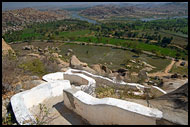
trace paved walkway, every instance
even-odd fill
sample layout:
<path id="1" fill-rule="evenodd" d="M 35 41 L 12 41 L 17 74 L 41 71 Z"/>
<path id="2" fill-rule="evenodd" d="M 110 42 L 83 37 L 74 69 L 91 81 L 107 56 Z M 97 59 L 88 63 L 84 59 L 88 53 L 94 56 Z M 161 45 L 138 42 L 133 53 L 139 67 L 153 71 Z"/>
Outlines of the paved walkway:
<path id="1" fill-rule="evenodd" d="M 60 96 L 56 97 L 50 98 L 42 102 L 44 103 L 41 104 L 45 104 L 45 105 L 49 110 L 50 108 L 50 114 L 48 119 L 46 116 L 45 121 L 48 121 L 47 125 L 84 125 L 89 124 L 78 115 L 70 110 L 64 106 L 63 97 L 64 96 Z M 42 113 L 40 113 L 39 106 L 40 105 L 36 106 L 30 109 L 30 110 L 33 114 L 34 115 L 39 117 L 37 118 L 42 118 L 38 116 L 42 115 Z"/>

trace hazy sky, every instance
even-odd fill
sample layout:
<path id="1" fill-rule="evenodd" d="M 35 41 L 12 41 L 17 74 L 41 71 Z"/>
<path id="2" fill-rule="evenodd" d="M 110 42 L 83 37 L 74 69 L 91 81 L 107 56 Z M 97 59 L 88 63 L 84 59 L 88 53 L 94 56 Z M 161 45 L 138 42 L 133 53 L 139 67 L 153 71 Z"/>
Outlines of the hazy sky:
<path id="1" fill-rule="evenodd" d="M 122 2 L 119 2 L 2 2 L 2 10 L 13 9 L 23 8 L 28 7 L 32 7 L 47 6 L 62 6 L 62 7 L 70 5 L 82 5 L 84 4 L 93 6 L 91 5 L 106 4 L 116 3 L 117 4 Z M 123 2 L 124 3 L 129 3 L 138 4 L 149 3 L 147 2 Z M 161 3 L 159 2 L 152 2 L 155 3 Z"/>
<path id="2" fill-rule="evenodd" d="M 46 6 L 61 6 L 76 5 L 80 5 L 85 4 L 92 5 L 105 4 L 116 3 L 120 3 L 118 2 L 2 2 L 2 10 L 13 9 L 23 8 L 27 7 L 31 7 Z M 133 4 L 142 3 L 146 3 L 144 2 L 123 2 L 126 3 L 135 3 Z"/>

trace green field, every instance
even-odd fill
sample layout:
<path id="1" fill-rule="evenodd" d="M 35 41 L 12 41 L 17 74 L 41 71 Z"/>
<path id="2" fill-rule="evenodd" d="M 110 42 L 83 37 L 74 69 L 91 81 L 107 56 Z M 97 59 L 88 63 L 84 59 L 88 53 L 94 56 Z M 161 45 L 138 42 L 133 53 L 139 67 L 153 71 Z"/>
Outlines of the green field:
<path id="1" fill-rule="evenodd" d="M 170 49 L 171 48 L 165 48 L 158 46 L 150 44 L 143 43 L 143 42 L 128 40 L 119 39 L 111 38 L 103 37 L 100 39 L 99 39 L 95 37 L 79 37 L 81 38 L 77 38 L 76 41 L 88 42 L 97 43 L 106 43 L 115 45 L 119 45 L 130 48 L 136 48 L 147 51 L 151 51 L 149 52 L 155 51 L 159 52 L 164 55 L 169 55 L 167 56 L 175 57 L 175 56 L 178 51 Z M 188 57 L 184 54 L 186 53 L 181 52 L 181 56 L 185 58 L 186 58 Z"/>
<path id="2" fill-rule="evenodd" d="M 179 53 L 181 58 L 188 59 L 188 55 L 187 51 L 169 47 L 162 47 L 155 43 L 150 43 L 152 44 L 141 42 L 143 41 L 119 39 L 122 34 L 122 30 L 125 32 L 125 29 L 129 29 L 132 34 L 138 31 L 138 35 L 134 35 L 134 38 L 142 35 L 142 33 L 149 34 L 146 36 L 156 36 L 161 35 L 161 38 L 166 37 L 173 37 L 171 44 L 175 44 L 180 45 L 184 48 L 187 44 L 187 38 L 181 36 L 179 33 L 180 32 L 186 33 L 186 18 L 181 20 L 159 20 L 148 22 L 134 21 L 128 22 L 130 21 L 119 23 L 112 23 L 112 22 L 100 25 L 94 25 L 84 21 L 76 20 L 67 20 L 57 21 L 49 23 L 44 23 L 32 25 L 20 31 L 16 31 L 11 33 L 6 33 L 3 37 L 6 42 L 22 41 L 43 40 L 51 40 L 74 41 L 78 41 L 85 42 L 98 43 L 111 44 L 130 48 L 143 50 L 156 53 L 162 55 L 160 56 L 165 56 L 176 57 L 176 54 Z M 163 29 L 170 29 L 169 26 L 170 26 L 180 31 L 176 34 L 171 32 Z M 162 28 L 155 34 L 151 34 L 155 32 L 155 26 Z M 110 33 L 113 37 L 107 37 Z M 166 33 L 161 32 L 162 29 Z M 181 24 L 175 24 L 179 22 Z M 185 34 L 182 35 L 185 36 Z"/>
<path id="3" fill-rule="evenodd" d="M 137 58 L 135 53 L 125 50 L 118 49 L 114 49 L 110 47 L 93 46 L 87 45 L 68 44 L 67 44 L 59 46 L 62 50 L 61 49 L 61 54 L 64 55 L 66 54 L 68 49 L 73 49 L 74 52 L 80 60 L 84 62 L 89 63 L 89 65 L 96 64 L 101 63 L 99 64 L 104 64 L 106 63 L 109 68 L 114 69 L 124 68 L 126 67 L 122 64 L 125 64 L 125 61 L 128 60 L 132 59 L 141 60 L 146 62 L 157 68 L 152 72 L 154 72 L 159 71 L 164 69 L 170 62 L 170 60 L 164 59 L 158 57 L 146 55 L 147 54 L 142 54 Z M 111 62 L 112 64 L 109 63 Z"/>
<path id="4" fill-rule="evenodd" d="M 82 30 L 78 31 L 67 31 L 59 32 L 58 38 L 65 37 L 66 38 L 77 37 L 84 36 L 91 33 L 90 30 Z"/>

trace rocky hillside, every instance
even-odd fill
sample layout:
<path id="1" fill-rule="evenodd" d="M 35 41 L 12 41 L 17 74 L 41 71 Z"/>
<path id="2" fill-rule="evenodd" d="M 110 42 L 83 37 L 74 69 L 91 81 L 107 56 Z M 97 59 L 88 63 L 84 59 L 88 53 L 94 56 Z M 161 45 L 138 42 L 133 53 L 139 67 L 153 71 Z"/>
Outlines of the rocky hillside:
<path id="1" fill-rule="evenodd" d="M 121 16 L 131 18 L 139 18 L 154 16 L 158 17 L 163 16 L 177 16 L 188 15 L 188 4 L 186 3 L 178 3 L 174 2 L 172 3 L 159 4 L 155 4 L 149 3 L 152 5 L 147 6 L 144 4 L 139 5 L 123 4 L 122 6 L 120 5 L 100 5 L 90 8 L 83 10 L 80 13 L 81 15 L 86 16 L 100 18 L 104 18 L 117 16 Z"/>
<path id="2" fill-rule="evenodd" d="M 11 46 L 6 43 L 2 37 L 2 55 L 5 55 L 9 53 L 9 51 L 15 52 L 14 51 L 11 47 Z"/>
<path id="3" fill-rule="evenodd" d="M 186 125 L 188 124 L 188 82 L 182 86 L 174 91 L 164 95 L 152 100 L 150 100 L 150 103 L 152 107 L 157 108 L 163 112 L 163 120 L 158 121 L 158 124 L 161 125 L 165 124 L 169 125 L 174 124 L 181 125 L 179 124 Z"/>
<path id="4" fill-rule="evenodd" d="M 80 12 L 80 14 L 81 14 L 85 16 L 96 16 L 104 18 L 105 17 L 115 16 L 119 16 L 125 14 L 125 15 L 127 14 L 134 13 L 135 9 L 134 11 L 133 7 L 129 7 L 125 8 L 125 7 L 120 8 L 119 6 L 113 5 L 100 5 L 90 8 L 87 9 Z"/>
<path id="5" fill-rule="evenodd" d="M 2 13 L 2 29 L 3 33 L 4 33 L 10 30 L 21 30 L 26 24 L 30 24 L 36 22 L 47 22 L 51 21 L 64 19 L 68 17 L 68 12 L 63 10 L 54 10 L 40 11 L 36 9 L 30 8 L 24 8 L 22 9 L 18 9 L 14 10 L 4 11 Z"/>
<path id="6" fill-rule="evenodd" d="M 157 99 L 162 100 L 168 100 L 173 102 L 174 103 L 174 107 L 177 109 L 182 109 L 186 111 L 188 111 L 188 82 L 184 84 L 184 85 L 172 92 L 162 96 Z"/>

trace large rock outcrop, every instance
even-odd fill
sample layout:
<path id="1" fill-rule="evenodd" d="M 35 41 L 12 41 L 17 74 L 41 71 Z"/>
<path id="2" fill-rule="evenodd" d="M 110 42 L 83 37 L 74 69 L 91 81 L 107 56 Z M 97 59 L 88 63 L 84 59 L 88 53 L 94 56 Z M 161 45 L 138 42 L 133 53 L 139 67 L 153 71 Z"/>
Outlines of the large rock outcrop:
<path id="1" fill-rule="evenodd" d="M 173 124 L 188 125 L 188 82 L 182 86 L 174 91 L 159 97 L 152 100 L 150 100 L 150 105 L 151 103 L 152 107 L 157 108 L 163 112 L 163 119 L 159 121 L 158 120 L 158 124 L 169 124 L 167 123 Z"/>
<path id="2" fill-rule="evenodd" d="M 108 74 L 113 72 L 109 69 L 109 68 L 104 65 L 99 64 L 96 64 L 92 65 L 92 67 L 93 71 L 94 70 L 99 74 L 103 74 L 108 73 Z"/>
<path id="3" fill-rule="evenodd" d="M 87 66 L 89 65 L 86 63 L 81 62 L 75 55 L 73 55 L 70 60 L 70 65 L 69 65 L 71 68 L 80 69 L 93 73 L 96 73 L 94 70 Z"/>
<path id="4" fill-rule="evenodd" d="M 7 55 L 9 52 L 10 50 L 13 54 L 14 52 L 14 51 L 11 47 L 11 46 L 6 43 L 2 37 L 2 55 Z"/>
<path id="5" fill-rule="evenodd" d="M 78 68 L 83 67 L 87 67 L 87 63 L 84 63 L 80 61 L 79 60 L 75 55 L 73 55 L 70 60 L 70 67 L 76 68 L 80 67 Z"/>
<path id="6" fill-rule="evenodd" d="M 162 100 L 167 100 L 174 103 L 174 108 L 178 109 L 182 109 L 183 110 L 188 111 L 188 82 L 186 83 L 182 86 L 174 91 L 162 96 L 157 99 Z"/>

